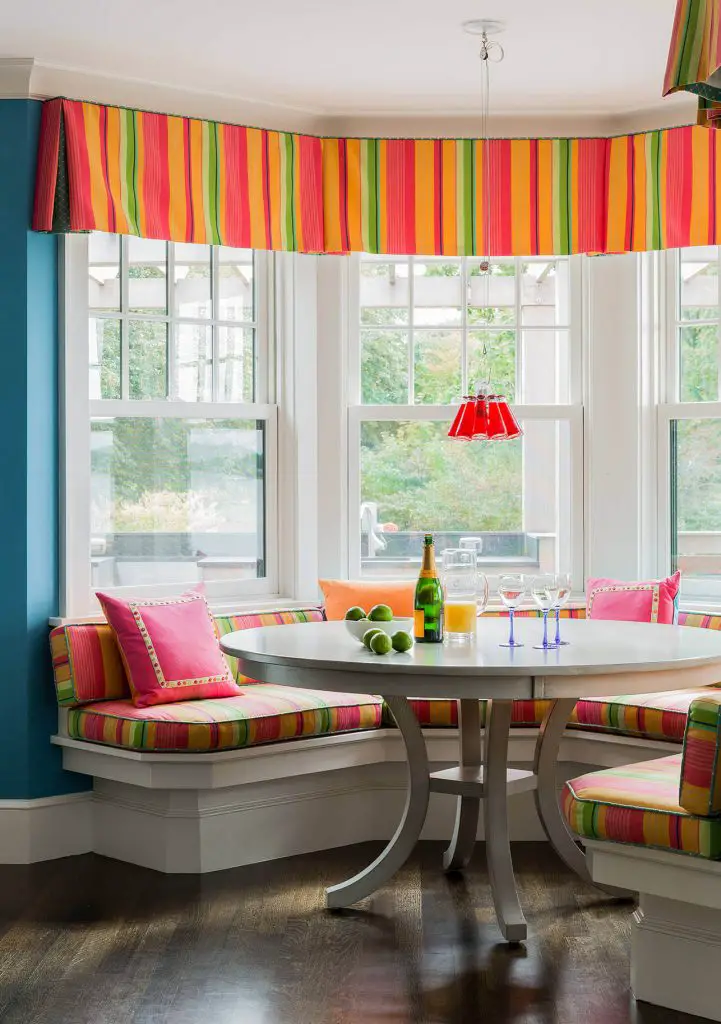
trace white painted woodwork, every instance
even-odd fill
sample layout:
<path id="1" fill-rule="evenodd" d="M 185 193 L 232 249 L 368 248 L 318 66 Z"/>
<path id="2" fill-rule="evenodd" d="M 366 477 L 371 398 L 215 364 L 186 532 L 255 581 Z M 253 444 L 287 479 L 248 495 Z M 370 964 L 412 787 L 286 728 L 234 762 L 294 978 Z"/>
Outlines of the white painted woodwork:
<path id="1" fill-rule="evenodd" d="M 638 910 L 633 911 L 630 980 L 631 989 L 636 999 L 721 1022 L 721 1003 L 718 997 L 718 969 L 721 962 L 721 863 L 683 854 L 609 842 L 584 841 L 593 880 L 607 885 L 624 886 L 640 893 Z"/>

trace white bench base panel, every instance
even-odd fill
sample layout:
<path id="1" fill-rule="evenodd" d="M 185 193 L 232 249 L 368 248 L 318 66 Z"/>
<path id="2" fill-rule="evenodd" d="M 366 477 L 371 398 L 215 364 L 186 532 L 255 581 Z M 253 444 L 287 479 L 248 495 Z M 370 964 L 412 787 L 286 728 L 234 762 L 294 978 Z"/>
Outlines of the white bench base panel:
<path id="1" fill-rule="evenodd" d="M 590 868 L 594 881 L 632 889 L 640 893 L 638 909 L 633 913 L 630 985 L 635 999 L 721 1022 L 721 1001 L 719 997 L 719 968 L 721 964 L 721 863 L 681 854 L 610 843 L 585 841 Z"/>
<path id="2" fill-rule="evenodd" d="M 52 741 L 62 749 L 64 768 L 93 778 L 93 792 L 38 801 L 0 801 L 0 863 L 27 863 L 92 851 L 166 872 L 202 872 L 260 862 L 368 840 L 386 840 L 393 834 L 401 813 L 406 786 L 405 753 L 399 731 L 390 729 L 299 740 L 235 751 L 200 754 L 152 754 L 77 741 L 64 734 L 62 729 Z M 611 767 L 667 754 L 678 748 L 672 744 L 569 730 L 561 743 L 559 782 L 595 767 Z M 512 840 L 544 840 L 530 792 L 510 801 L 510 828 Z M 434 770 L 458 764 L 459 735 L 452 729 L 426 729 L 425 736 Z M 423 837 L 447 841 L 453 832 L 455 799 L 434 793 Z M 526 769 L 531 765 L 538 729 L 513 728 L 510 739 L 509 762 Z"/>

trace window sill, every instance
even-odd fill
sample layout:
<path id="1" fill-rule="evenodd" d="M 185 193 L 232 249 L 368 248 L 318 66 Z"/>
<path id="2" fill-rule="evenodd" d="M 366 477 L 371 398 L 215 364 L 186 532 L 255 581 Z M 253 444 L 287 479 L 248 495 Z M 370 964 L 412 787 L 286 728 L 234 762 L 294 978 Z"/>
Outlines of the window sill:
<path id="1" fill-rule="evenodd" d="M 264 597 L 253 600 L 246 597 L 233 601 L 226 599 L 208 602 L 211 611 L 215 615 L 241 614 L 245 612 L 303 609 L 322 605 L 320 599 L 316 602 L 310 601 L 299 601 L 295 599 L 279 597 Z M 49 617 L 48 624 L 53 628 L 58 626 L 103 623 L 107 620 L 101 613 L 79 616 Z"/>

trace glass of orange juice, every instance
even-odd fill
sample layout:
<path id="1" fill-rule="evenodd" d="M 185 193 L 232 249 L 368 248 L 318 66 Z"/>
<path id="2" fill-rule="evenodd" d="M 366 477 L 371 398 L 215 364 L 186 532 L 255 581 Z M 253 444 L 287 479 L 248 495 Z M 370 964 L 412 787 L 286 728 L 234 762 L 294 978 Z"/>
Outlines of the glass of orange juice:
<path id="1" fill-rule="evenodd" d="M 488 595 L 486 578 L 477 570 L 475 550 L 459 549 L 445 549 L 442 554 L 442 580 L 444 588 L 444 639 L 449 643 L 470 643 L 476 639 L 477 616 L 485 607 Z"/>

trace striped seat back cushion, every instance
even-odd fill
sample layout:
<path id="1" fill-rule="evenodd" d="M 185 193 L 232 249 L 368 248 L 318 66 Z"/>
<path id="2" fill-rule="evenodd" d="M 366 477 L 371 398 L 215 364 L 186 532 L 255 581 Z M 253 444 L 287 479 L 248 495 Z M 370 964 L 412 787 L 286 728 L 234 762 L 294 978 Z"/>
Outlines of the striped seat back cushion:
<path id="1" fill-rule="evenodd" d="M 689 709 L 685 732 L 680 784 L 679 803 L 686 810 L 698 816 L 712 816 L 721 814 L 721 694 L 711 687 L 708 694 L 693 701 Z"/>
<path id="2" fill-rule="evenodd" d="M 129 699 L 131 695 L 126 674 L 112 629 L 106 622 L 68 625 L 52 628 L 50 641 L 57 701 L 60 706 L 71 707 L 103 700 Z M 300 610 L 284 610 L 215 616 L 216 630 L 219 636 L 238 630 L 261 626 L 300 622 L 323 621 L 325 617 L 322 608 L 314 607 Z M 228 658 L 232 674 L 238 681 L 247 683 L 249 679 L 238 672 L 237 659 Z"/>
<path id="3" fill-rule="evenodd" d="M 216 616 L 215 621 L 218 633 L 220 637 L 236 631 L 264 626 L 326 621 L 325 611 L 317 606 L 312 608 L 256 612 L 232 615 Z M 233 676 L 239 684 L 245 684 L 256 681 L 240 673 L 237 658 L 227 657 Z"/>
<path id="4" fill-rule="evenodd" d="M 51 630 L 50 643 L 57 699 L 60 706 L 75 706 L 100 700 L 114 700 L 130 697 L 130 690 L 118 647 L 111 627 L 105 623 L 94 623 L 59 626 Z"/>

